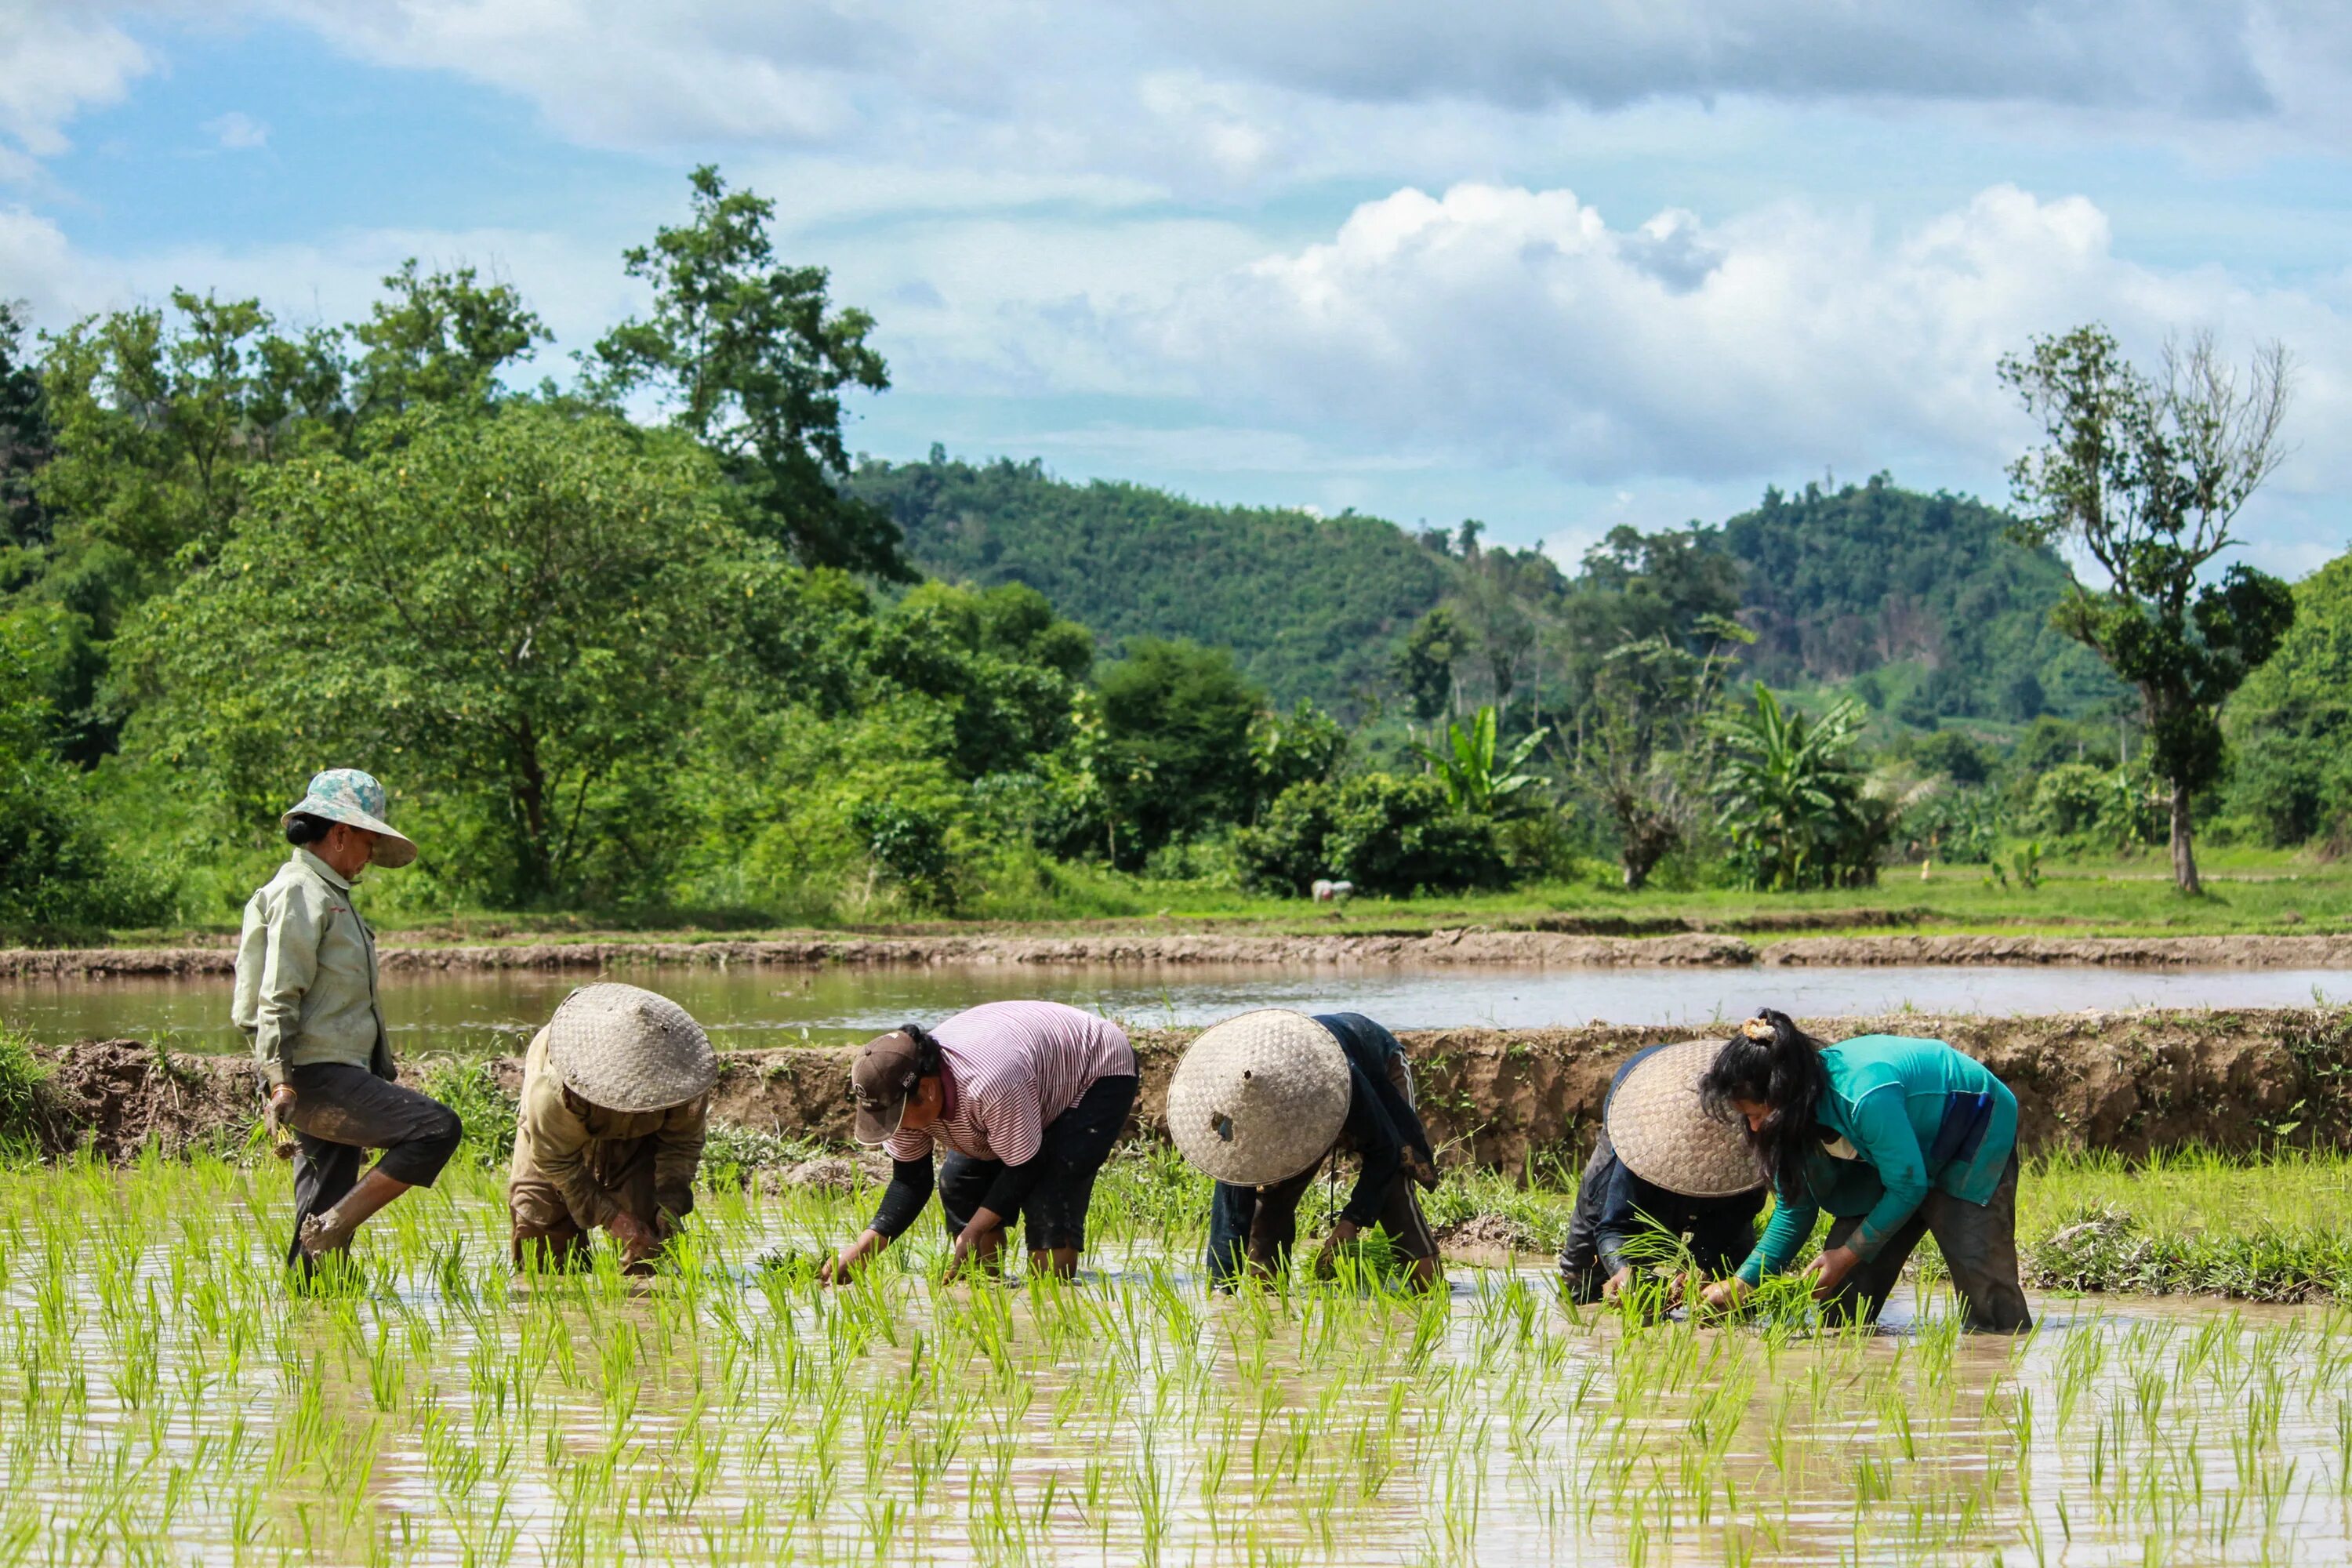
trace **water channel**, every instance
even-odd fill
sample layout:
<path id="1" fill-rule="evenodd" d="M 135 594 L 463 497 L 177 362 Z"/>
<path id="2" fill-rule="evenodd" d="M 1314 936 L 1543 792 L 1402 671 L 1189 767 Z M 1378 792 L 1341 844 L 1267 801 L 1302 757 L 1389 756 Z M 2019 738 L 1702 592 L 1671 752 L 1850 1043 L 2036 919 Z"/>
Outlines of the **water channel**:
<path id="1" fill-rule="evenodd" d="M 1255 1005 L 1360 1010 L 1397 1027 L 1562 1026 L 1590 1023 L 1704 1026 L 1742 1016 L 1767 1003 L 1806 1016 L 1873 1016 L 1899 1012 L 1999 1016 L 2142 1007 L 2279 1007 L 2352 1001 L 2352 971 L 1969 966 L 1754 968 L 1486 968 L 1007 965 L 962 968 L 629 968 L 614 975 L 673 995 L 708 1026 L 725 1048 L 856 1041 L 907 1019 L 929 1020 L 981 1002 L 1024 995 L 1058 999 L 1144 1026 L 1204 1024 Z M 210 1053 L 242 1048 L 228 1017 L 229 983 L 215 978 L 0 982 L 0 1021 L 50 1044 L 89 1038 L 163 1037 L 175 1049 Z M 576 973 L 512 971 L 387 976 L 383 1005 L 399 1050 L 476 1053 L 514 1050 L 583 977 Z"/>

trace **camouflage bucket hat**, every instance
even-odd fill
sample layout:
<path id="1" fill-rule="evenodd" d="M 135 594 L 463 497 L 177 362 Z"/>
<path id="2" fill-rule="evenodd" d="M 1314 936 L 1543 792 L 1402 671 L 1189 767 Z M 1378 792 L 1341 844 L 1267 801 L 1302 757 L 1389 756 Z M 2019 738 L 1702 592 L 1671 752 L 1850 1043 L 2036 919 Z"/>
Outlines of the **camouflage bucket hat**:
<path id="1" fill-rule="evenodd" d="M 388 797 L 383 785 L 371 773 L 356 769 L 331 769 L 319 773 L 310 781 L 305 797 L 282 815 L 281 823 L 298 814 L 346 824 L 371 832 L 378 837 L 373 862 L 389 869 L 407 865 L 418 855 L 415 844 L 388 825 Z"/>

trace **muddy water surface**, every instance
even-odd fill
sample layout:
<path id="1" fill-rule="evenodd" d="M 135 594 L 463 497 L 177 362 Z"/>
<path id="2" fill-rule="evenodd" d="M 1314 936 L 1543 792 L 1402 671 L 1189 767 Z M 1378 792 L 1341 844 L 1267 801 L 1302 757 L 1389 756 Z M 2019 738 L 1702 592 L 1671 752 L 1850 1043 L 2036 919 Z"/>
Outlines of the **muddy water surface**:
<path id="1" fill-rule="evenodd" d="M 1148 1026 L 1202 1025 L 1258 1005 L 1363 1011 L 1397 1028 L 1706 1023 L 1746 1016 L 1766 1002 L 1806 1016 L 1873 1016 L 1910 1008 L 1927 1014 L 2002 1016 L 2140 1007 L 2277 1007 L 2352 998 L 2352 971 L 2228 969 L 2141 970 L 2098 967 L 1811 967 L 1781 971 L 1696 968 L 1478 969 L 1036 966 L 896 969 L 632 968 L 616 975 L 676 996 L 728 1047 L 851 1042 L 909 1018 L 929 1019 L 989 999 L 1046 996 Z M 227 1019 L 228 981 L 131 978 L 0 982 L 0 1019 L 47 1042 L 167 1035 L 176 1048 L 202 1052 L 242 1048 Z M 510 1052 L 582 979 L 572 974 L 515 971 L 386 977 L 385 1015 L 402 1051 Z"/>
<path id="2" fill-rule="evenodd" d="M 283 1173 L 199 1163 L 125 1173 L 33 1171 L 0 1174 L 0 1558 L 39 1561 L 1370 1563 L 2337 1563 L 2352 1556 L 2352 1321 L 2326 1312 L 2041 1300 L 2042 1331 L 2017 1342 L 1958 1338 L 1939 1303 L 1898 1302 L 1883 1332 L 1836 1338 L 1570 1318 L 1539 1270 L 1457 1270 L 1447 1294 L 1426 1303 L 1328 1288 L 1213 1298 L 1193 1273 L 1198 1215 L 1171 1215 L 1123 1178 L 1097 1200 L 1102 1263 L 1075 1289 L 948 1289 L 893 1270 L 845 1295 L 751 1262 L 771 1247 L 804 1254 L 853 1226 L 870 1197 L 709 1198 L 685 1271 L 640 1294 L 617 1279 L 518 1289 L 503 1267 L 503 1214 L 486 1178 L 454 1173 L 363 1238 L 366 1288 L 327 1300 L 289 1300 L 274 1258 L 286 1217 Z M 919 1233 L 903 1245 L 927 1264 L 937 1241 Z"/>

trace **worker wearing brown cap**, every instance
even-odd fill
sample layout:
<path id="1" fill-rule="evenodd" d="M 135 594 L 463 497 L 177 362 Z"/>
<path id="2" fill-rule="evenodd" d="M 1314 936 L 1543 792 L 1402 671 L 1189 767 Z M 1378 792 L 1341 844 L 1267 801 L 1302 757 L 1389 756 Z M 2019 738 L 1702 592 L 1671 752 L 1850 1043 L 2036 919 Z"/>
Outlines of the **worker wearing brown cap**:
<path id="1" fill-rule="evenodd" d="M 992 1264 L 1016 1215 L 1022 1220 L 1033 1270 L 1074 1273 L 1096 1177 L 1129 1119 L 1139 1089 L 1136 1055 L 1117 1024 L 1071 1006 L 1038 1001 L 1008 1001 L 971 1008 L 929 1029 L 911 1024 L 875 1039 L 863 1049 L 851 1069 L 857 1141 L 888 1149 L 894 1173 L 872 1224 L 823 1268 L 826 1280 L 841 1281 L 913 1224 L 937 1186 L 952 1246 L 950 1278 L 971 1263 Z M 932 1155 L 942 1144 L 947 1152 L 934 1179 Z"/>

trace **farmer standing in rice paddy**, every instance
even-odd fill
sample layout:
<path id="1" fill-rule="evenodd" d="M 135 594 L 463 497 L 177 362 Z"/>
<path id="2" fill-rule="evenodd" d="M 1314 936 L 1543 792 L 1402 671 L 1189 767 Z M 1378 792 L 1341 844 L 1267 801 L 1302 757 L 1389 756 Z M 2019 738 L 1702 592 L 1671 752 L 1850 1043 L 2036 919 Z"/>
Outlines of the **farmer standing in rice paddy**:
<path id="1" fill-rule="evenodd" d="M 1559 1265 L 1569 1292 L 1579 1302 L 1614 1300 L 1643 1267 L 1687 1254 L 1687 1266 L 1709 1281 L 1732 1272 L 1755 1247 L 1754 1222 L 1764 1203 L 1763 1179 L 1740 1131 L 1706 1113 L 1697 1087 L 1721 1048 L 1716 1040 L 1696 1040 L 1650 1047 L 1634 1054 L 1616 1073 L 1604 1107 L 1603 1124 L 1581 1178 Z"/>
<path id="2" fill-rule="evenodd" d="M 1268 1008 L 1226 1020 L 1203 1032 L 1189 1047 L 1171 1080 L 1167 1115 L 1171 1138 L 1189 1162 L 1215 1178 L 1207 1260 L 1213 1283 L 1228 1289 L 1247 1270 L 1268 1276 L 1284 1265 L 1295 1243 L 1299 1202 L 1328 1157 L 1352 1150 L 1360 1161 L 1360 1175 L 1318 1257 L 1318 1268 L 1328 1269 L 1337 1250 L 1377 1226 L 1407 1260 L 1412 1283 L 1426 1288 L 1442 1275 L 1438 1246 L 1417 1201 L 1412 1184 L 1435 1186 L 1433 1152 L 1417 1111 L 1402 1047 L 1387 1028 L 1359 1014 L 1308 1015 Z"/>
<path id="3" fill-rule="evenodd" d="M 374 777 L 357 769 L 334 769 L 315 775 L 304 798 L 281 817 L 281 827 L 294 848 L 285 866 L 246 906 L 236 969 L 232 1019 L 250 1038 L 267 1094 L 265 1121 L 273 1139 L 293 1160 L 296 1226 L 288 1261 L 304 1268 L 321 1254 L 344 1250 L 359 1226 L 412 1186 L 431 1186 L 462 1137 L 461 1122 L 446 1106 L 399 1083 L 380 1004 L 374 936 L 352 906 L 352 889 L 368 865 L 400 868 L 415 858 L 416 846 L 388 825 L 386 792 Z M 361 1176 L 361 1160 L 368 1148 L 383 1151 L 375 1167 Z"/>
<path id="4" fill-rule="evenodd" d="M 570 1268 L 587 1261 L 590 1231 L 604 1227 L 619 1245 L 625 1271 L 648 1274 L 653 1258 L 693 1206 L 692 1188 L 707 1137 L 709 1096 L 719 1068 L 706 1032 L 675 1001 L 634 985 L 604 982 L 574 990 L 531 1041 L 526 1054 L 508 1193 L 515 1267 Z"/>
<path id="5" fill-rule="evenodd" d="M 1787 1268 L 1825 1208 L 1834 1216 L 1822 1252 L 1802 1273 L 1832 1313 L 1873 1321 L 1922 1236 L 1933 1233 L 1973 1331 L 2020 1332 L 2032 1324 L 2020 1281 L 2015 1236 L 2017 1102 L 2011 1091 L 1984 1067 L 1944 1042 L 1880 1035 L 1825 1046 L 1803 1033 L 1787 1015 L 1767 1008 L 1730 1037 L 1699 1086 L 1711 1113 L 1740 1120 L 1776 1197 L 1776 1208 L 1760 1241 L 1734 1279 L 1707 1288 L 1704 1301 L 1717 1308 L 1733 1306 L 1765 1276 Z"/>
<path id="6" fill-rule="evenodd" d="M 1021 1217 L 1032 1270 L 1074 1274 L 1096 1179 L 1131 1112 L 1139 1084 L 1137 1056 L 1117 1024 L 1074 1007 L 1043 1001 L 1005 1001 L 968 1009 L 928 1029 L 909 1023 L 866 1044 L 852 1066 L 856 1138 L 888 1150 L 894 1172 L 869 1227 L 822 1267 L 826 1281 L 841 1282 L 914 1223 L 937 1186 L 952 1247 L 947 1276 L 994 1265 L 1012 1219 Z M 948 1152 L 934 1178 L 931 1156 L 940 1145 Z"/>

